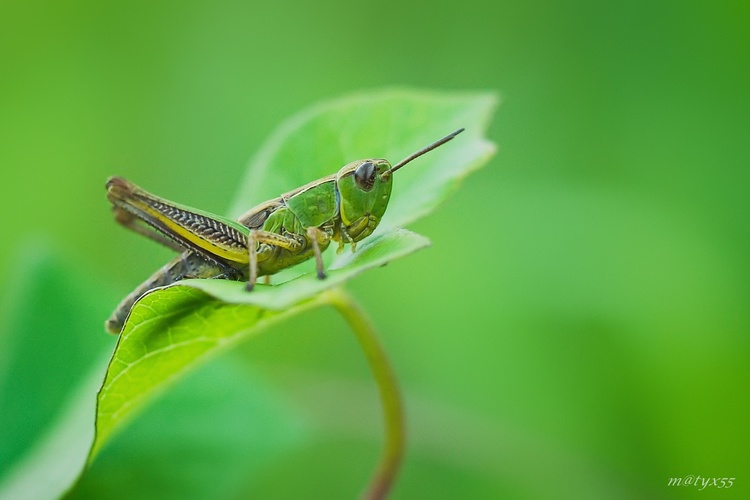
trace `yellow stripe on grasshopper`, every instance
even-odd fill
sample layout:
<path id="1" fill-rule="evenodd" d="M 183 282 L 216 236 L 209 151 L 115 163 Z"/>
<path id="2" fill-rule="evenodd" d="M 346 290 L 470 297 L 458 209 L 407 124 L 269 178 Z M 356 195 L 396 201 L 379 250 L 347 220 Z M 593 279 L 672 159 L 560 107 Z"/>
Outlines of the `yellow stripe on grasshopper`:
<path id="1" fill-rule="evenodd" d="M 249 260 L 245 237 L 245 247 L 239 247 L 219 242 L 197 234 L 194 230 L 183 225 L 166 216 L 148 205 L 144 205 L 143 209 L 150 215 L 159 220 L 176 234 L 185 240 L 190 242 L 211 254 L 232 262 L 243 264 L 247 264 Z"/>

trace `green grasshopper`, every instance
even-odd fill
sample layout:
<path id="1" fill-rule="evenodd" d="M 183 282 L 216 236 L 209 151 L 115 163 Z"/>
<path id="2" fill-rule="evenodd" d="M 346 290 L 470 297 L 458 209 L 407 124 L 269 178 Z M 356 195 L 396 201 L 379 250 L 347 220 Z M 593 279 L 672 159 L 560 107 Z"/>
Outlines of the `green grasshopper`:
<path id="1" fill-rule="evenodd" d="M 149 193 L 121 177 L 112 177 L 106 182 L 107 196 L 112 205 L 116 221 L 126 227 L 179 252 L 178 256 L 155 273 L 122 300 L 105 325 L 108 331 L 116 334 L 120 332 L 134 303 L 146 292 L 187 278 L 209 278 L 247 281 L 246 289 L 251 292 L 259 276 L 268 276 L 314 257 L 318 278 L 325 279 L 322 255 L 332 240 L 338 242 L 338 253 L 349 243 L 353 252 L 357 243 L 373 233 L 385 212 L 390 198 L 393 173 L 411 161 L 449 141 L 465 129 L 459 129 L 391 166 L 386 159 L 368 159 L 351 162 L 334 174 L 319 179 L 254 207 L 234 221 L 172 202 Z"/>

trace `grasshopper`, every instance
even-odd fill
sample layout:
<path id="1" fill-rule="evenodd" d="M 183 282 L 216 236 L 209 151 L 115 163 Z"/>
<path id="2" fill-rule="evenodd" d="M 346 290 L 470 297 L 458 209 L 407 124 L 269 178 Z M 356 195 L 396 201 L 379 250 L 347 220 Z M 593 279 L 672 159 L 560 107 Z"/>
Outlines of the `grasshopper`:
<path id="1" fill-rule="evenodd" d="M 125 227 L 177 251 L 179 255 L 156 272 L 122 300 L 105 324 L 107 331 L 116 334 L 120 332 L 134 303 L 148 291 L 188 278 L 209 278 L 247 281 L 246 289 L 251 292 L 259 276 L 270 275 L 314 257 L 318 279 L 326 278 L 322 256 L 332 240 L 338 242 L 338 253 L 349 243 L 353 252 L 357 243 L 373 233 L 385 212 L 391 195 L 393 173 L 416 158 L 446 143 L 465 129 L 460 129 L 410 155 L 393 166 L 386 159 L 365 159 L 348 163 L 336 173 L 319 179 L 260 204 L 245 213 L 236 221 L 169 201 L 149 193 L 121 177 L 111 177 L 106 184 L 108 200 L 112 203 L 115 220 Z"/>

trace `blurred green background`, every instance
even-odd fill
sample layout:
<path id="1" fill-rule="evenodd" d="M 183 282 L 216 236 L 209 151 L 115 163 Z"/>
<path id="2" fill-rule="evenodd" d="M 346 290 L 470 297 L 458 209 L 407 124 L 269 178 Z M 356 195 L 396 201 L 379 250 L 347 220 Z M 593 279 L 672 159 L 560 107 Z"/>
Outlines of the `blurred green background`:
<path id="1" fill-rule="evenodd" d="M 699 494 L 747 495 L 750 467 L 750 368 L 748 137 L 750 121 L 750 5 L 746 2 L 443 2 L 439 3 L 51 2 L 41 1 L 0 5 L 0 163 L 2 167 L 0 278 L 5 299 L 0 359 L 0 391 L 7 404 L 0 458 L 7 467 L 37 438 L 86 366 L 114 344 L 100 326 L 117 300 L 168 259 L 171 253 L 115 225 L 103 189 L 107 176 L 122 175 L 164 197 L 223 214 L 249 159 L 279 122 L 309 104 L 357 90 L 397 85 L 443 90 L 497 90 L 503 101 L 489 133 L 501 149 L 488 166 L 470 177 L 443 208 L 410 228 L 431 238 L 434 247 L 357 278 L 349 287 L 373 318 L 404 386 L 411 443 L 393 498 L 657 498 L 682 496 L 698 489 L 666 486 L 670 476 L 737 477 L 729 492 L 710 487 Z M 359 493 L 377 459 L 381 434 L 375 389 L 351 333 L 332 311 L 320 311 L 288 321 L 184 381 L 144 415 L 101 457 L 77 492 L 81 498 L 175 497 L 350 498 Z M 205 427 L 221 428 L 225 436 L 211 435 Z"/>

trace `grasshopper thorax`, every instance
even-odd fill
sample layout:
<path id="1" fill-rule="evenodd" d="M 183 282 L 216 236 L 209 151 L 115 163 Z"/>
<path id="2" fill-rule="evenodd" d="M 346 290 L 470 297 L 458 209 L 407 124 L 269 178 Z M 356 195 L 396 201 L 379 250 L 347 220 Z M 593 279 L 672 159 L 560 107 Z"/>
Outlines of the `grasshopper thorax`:
<path id="1" fill-rule="evenodd" d="M 392 183 L 392 176 L 382 175 L 392 167 L 386 159 L 366 159 L 349 163 L 339 170 L 336 177 L 336 181 L 339 198 L 339 214 L 342 224 L 346 229 L 349 237 L 356 242 L 368 236 L 377 226 L 386 210 L 390 198 Z"/>

